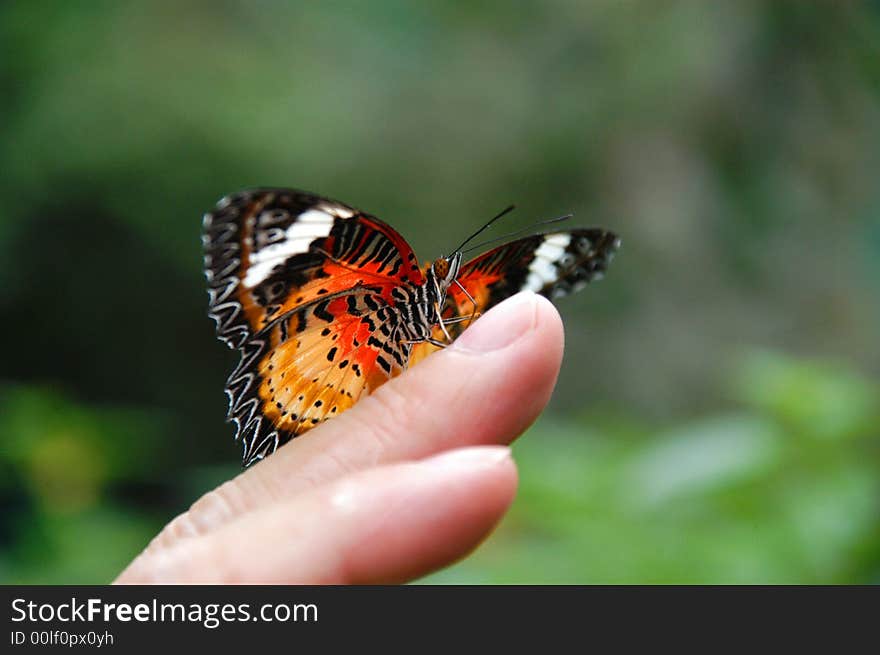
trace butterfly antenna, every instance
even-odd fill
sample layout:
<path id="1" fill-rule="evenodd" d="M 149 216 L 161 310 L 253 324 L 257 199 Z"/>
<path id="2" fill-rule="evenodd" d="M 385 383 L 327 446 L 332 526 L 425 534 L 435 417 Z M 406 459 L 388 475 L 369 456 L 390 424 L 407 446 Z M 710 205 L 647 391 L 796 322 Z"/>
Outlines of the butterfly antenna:
<path id="1" fill-rule="evenodd" d="M 461 251 L 464 253 L 479 249 L 497 242 L 515 237 L 527 232 L 530 232 L 540 226 L 558 223 L 571 219 L 574 214 L 569 214 L 537 222 L 525 228 L 497 237 L 488 240 Z"/>
<path id="2" fill-rule="evenodd" d="M 453 250 L 453 252 L 457 252 L 462 251 L 462 249 L 467 243 L 480 234 L 489 227 L 496 221 L 515 209 L 515 205 L 510 205 L 491 219 L 479 229 L 466 239 L 462 243 L 459 247 Z"/>

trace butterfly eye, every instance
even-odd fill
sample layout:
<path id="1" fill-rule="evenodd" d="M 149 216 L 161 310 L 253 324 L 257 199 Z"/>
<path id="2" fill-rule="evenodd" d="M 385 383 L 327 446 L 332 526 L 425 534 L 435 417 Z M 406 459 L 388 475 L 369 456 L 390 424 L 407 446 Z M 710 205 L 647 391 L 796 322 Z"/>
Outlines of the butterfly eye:
<path id="1" fill-rule="evenodd" d="M 445 280 L 449 272 L 450 266 L 448 261 L 444 258 L 436 259 L 433 265 L 434 270 L 438 277 Z"/>

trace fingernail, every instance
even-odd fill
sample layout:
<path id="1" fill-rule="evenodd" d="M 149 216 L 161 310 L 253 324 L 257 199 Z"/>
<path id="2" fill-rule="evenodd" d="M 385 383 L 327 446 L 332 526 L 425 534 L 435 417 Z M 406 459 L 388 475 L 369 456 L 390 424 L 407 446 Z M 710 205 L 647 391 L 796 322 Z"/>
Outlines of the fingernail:
<path id="1" fill-rule="evenodd" d="M 532 292 L 521 292 L 502 302 L 477 320 L 472 326 L 468 327 L 454 343 L 455 349 L 479 353 L 502 349 L 514 342 L 534 326 L 536 313 L 536 295 Z"/>
<path id="2" fill-rule="evenodd" d="M 450 469 L 469 469 L 490 467 L 510 458 L 510 448 L 506 446 L 478 446 L 457 449 L 439 454 L 422 461 L 422 463 L 433 468 Z"/>

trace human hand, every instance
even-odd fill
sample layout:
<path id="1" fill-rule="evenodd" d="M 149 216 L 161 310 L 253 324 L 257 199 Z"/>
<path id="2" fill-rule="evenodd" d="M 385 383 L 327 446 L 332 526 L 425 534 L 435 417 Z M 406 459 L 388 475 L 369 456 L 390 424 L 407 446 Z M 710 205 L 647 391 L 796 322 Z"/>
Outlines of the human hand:
<path id="1" fill-rule="evenodd" d="M 556 311 L 546 298 L 523 292 L 489 310 L 448 347 L 383 386 L 343 414 L 281 447 L 275 454 L 200 498 L 188 511 L 175 518 L 121 574 L 115 583 L 378 584 L 411 580 L 462 558 L 484 539 L 512 503 L 518 476 L 507 445 L 530 425 L 549 400 L 560 365 L 563 346 L 562 324 Z"/>

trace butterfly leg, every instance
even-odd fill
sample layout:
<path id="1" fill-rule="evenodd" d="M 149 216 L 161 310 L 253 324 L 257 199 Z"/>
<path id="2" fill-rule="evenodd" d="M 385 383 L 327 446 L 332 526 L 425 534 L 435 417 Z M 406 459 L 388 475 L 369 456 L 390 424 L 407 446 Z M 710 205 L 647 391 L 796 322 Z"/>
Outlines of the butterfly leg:
<path id="1" fill-rule="evenodd" d="M 426 342 L 439 348 L 446 348 L 449 344 L 440 341 L 436 339 L 430 338 L 424 338 L 426 339 L 412 340 L 406 340 L 400 341 L 401 344 L 406 345 L 414 345 Z"/>
<path id="2" fill-rule="evenodd" d="M 472 320 L 472 315 L 467 315 L 469 316 L 449 318 L 444 321 L 446 325 L 450 325 Z M 477 313 L 476 316 L 479 317 L 480 313 Z"/>
<path id="3" fill-rule="evenodd" d="M 436 303 L 434 308 L 439 321 L 439 325 L 443 333 L 447 340 L 447 343 L 451 343 L 453 340 L 446 327 L 439 304 L 440 303 Z"/>
<path id="4" fill-rule="evenodd" d="M 454 282 L 462 291 L 470 301 L 473 305 L 473 309 L 468 326 L 477 318 L 478 314 L 478 307 L 476 301 L 463 285 L 456 279 Z"/>

